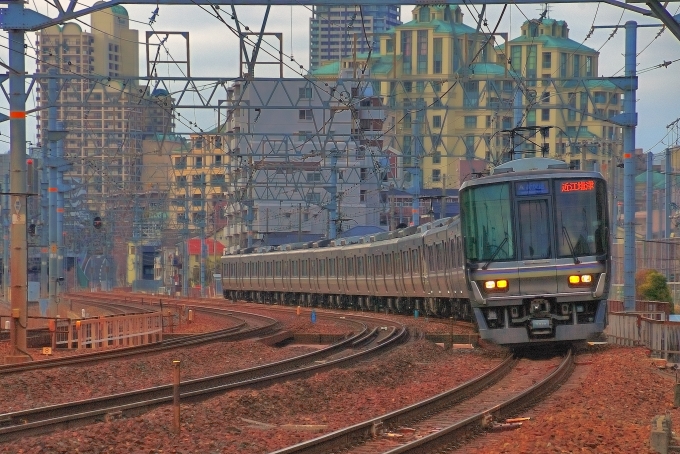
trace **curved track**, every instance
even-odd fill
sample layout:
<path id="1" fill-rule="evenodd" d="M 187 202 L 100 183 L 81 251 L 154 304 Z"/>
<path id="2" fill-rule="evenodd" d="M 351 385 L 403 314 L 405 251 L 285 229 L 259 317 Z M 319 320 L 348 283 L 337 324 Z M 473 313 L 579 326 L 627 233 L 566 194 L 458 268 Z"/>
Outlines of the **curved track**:
<path id="1" fill-rule="evenodd" d="M 535 403 L 566 379 L 573 368 L 572 352 L 568 352 L 559 365 L 553 360 L 518 363 L 517 359 L 509 358 L 494 369 L 481 376 L 447 392 L 405 408 L 323 436 L 277 451 L 273 454 L 346 452 L 351 453 L 428 453 L 458 445 L 471 435 L 495 426 L 493 420 L 508 417 Z"/>
<path id="2" fill-rule="evenodd" d="M 281 329 L 278 320 L 269 317 L 241 312 L 204 308 L 204 312 L 227 317 L 233 320 L 234 325 L 222 330 L 206 333 L 188 335 L 166 340 L 160 343 L 114 349 L 76 355 L 67 357 L 48 359 L 25 363 L 4 365 L 0 366 L 0 375 L 68 365 L 78 365 L 92 362 L 152 353 L 183 347 L 192 346 L 215 341 L 239 341 L 249 338 L 267 336 Z"/>
<path id="3" fill-rule="evenodd" d="M 408 332 L 404 326 L 399 326 L 391 322 L 392 327 L 382 332 L 375 326 L 365 325 L 362 330 L 336 344 L 315 352 L 278 362 L 239 371 L 191 380 L 181 383 L 179 391 L 182 401 L 197 400 L 204 399 L 214 394 L 241 387 L 264 386 L 293 378 L 303 378 L 319 372 L 340 366 L 348 366 L 375 356 L 396 345 L 407 340 Z M 98 398 L 28 410 L 19 411 L 0 415 L 0 442 L 75 426 L 110 418 L 132 416 L 142 413 L 154 407 L 172 402 L 173 398 L 173 385 L 167 385 Z"/>

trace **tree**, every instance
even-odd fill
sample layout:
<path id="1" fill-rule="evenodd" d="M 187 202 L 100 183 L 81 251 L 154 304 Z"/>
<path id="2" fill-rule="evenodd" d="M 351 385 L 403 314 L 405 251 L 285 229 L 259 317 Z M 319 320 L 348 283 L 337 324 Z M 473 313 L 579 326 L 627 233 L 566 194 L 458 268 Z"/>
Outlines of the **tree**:
<path id="1" fill-rule="evenodd" d="M 636 298 L 641 300 L 667 302 L 672 303 L 672 297 L 665 276 L 655 270 L 646 269 L 639 271 L 636 275 Z"/>

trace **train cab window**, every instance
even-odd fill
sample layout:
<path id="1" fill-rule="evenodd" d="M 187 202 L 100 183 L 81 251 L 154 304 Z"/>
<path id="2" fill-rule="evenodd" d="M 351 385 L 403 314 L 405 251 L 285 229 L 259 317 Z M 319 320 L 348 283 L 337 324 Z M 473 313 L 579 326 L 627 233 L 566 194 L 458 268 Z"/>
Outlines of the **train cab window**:
<path id="1" fill-rule="evenodd" d="M 328 266 L 329 276 L 334 277 L 336 276 L 335 268 L 335 260 L 334 258 L 330 258 L 328 264 Z"/>
<path id="2" fill-rule="evenodd" d="M 607 226 L 608 222 L 607 197 L 604 181 L 590 179 L 586 180 L 555 180 L 555 211 L 556 231 L 559 257 L 566 257 L 602 254 L 608 252 Z"/>
<path id="3" fill-rule="evenodd" d="M 464 234 L 465 253 L 468 260 L 475 262 L 493 260 L 497 262 L 515 259 L 514 231 L 510 187 L 510 183 L 498 183 L 468 187 L 460 193 L 461 224 Z"/>
<path id="4" fill-rule="evenodd" d="M 326 263 L 326 259 L 320 259 L 318 269 L 319 267 L 319 277 L 326 277 L 326 272 L 325 268 Z"/>
<path id="5" fill-rule="evenodd" d="M 298 277 L 298 262 L 297 260 L 293 260 L 291 263 L 292 277 Z"/>
<path id="6" fill-rule="evenodd" d="M 357 276 L 364 276 L 364 258 L 362 257 L 357 257 Z"/>
<path id="7" fill-rule="evenodd" d="M 307 277 L 308 275 L 308 261 L 306 260 L 302 260 L 301 263 L 301 276 L 303 277 Z"/>
<path id="8" fill-rule="evenodd" d="M 521 228 L 518 229 L 521 253 L 523 260 L 544 259 L 551 256 L 551 244 L 549 230 L 550 221 L 549 216 L 548 201 L 544 199 L 537 200 L 526 200 L 518 203 L 518 218 Z"/>

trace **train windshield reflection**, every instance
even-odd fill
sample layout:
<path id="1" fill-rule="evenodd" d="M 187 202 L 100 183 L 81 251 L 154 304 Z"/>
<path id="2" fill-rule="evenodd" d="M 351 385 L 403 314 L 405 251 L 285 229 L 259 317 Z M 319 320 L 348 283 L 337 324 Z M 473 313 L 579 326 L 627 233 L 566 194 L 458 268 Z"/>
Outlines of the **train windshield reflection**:
<path id="1" fill-rule="evenodd" d="M 461 194 L 461 218 L 465 240 L 465 250 L 467 259 L 473 261 L 496 261 L 513 260 L 515 256 L 514 236 L 513 232 L 509 183 L 501 183 L 492 185 L 472 187 Z"/>
<path id="2" fill-rule="evenodd" d="M 555 181 L 556 214 L 558 246 L 558 257 L 582 256 L 604 254 L 607 250 L 607 210 L 606 191 L 602 182 L 593 182 L 592 180 L 570 181 Z"/>

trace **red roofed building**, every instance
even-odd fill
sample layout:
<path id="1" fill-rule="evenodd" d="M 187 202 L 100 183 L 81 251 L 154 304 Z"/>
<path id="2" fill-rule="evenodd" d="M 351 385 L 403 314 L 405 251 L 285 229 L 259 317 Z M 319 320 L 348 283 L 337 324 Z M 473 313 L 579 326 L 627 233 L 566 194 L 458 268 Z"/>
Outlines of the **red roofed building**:
<path id="1" fill-rule="evenodd" d="M 221 256 L 224 245 L 221 243 L 211 238 L 205 238 L 205 244 L 206 248 L 205 251 L 206 256 L 215 256 L 213 255 Z M 200 256 L 201 252 L 200 248 L 201 244 L 200 238 L 192 238 L 187 241 L 188 253 L 190 256 L 195 255 Z"/>

